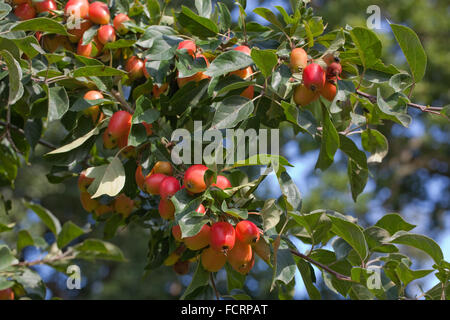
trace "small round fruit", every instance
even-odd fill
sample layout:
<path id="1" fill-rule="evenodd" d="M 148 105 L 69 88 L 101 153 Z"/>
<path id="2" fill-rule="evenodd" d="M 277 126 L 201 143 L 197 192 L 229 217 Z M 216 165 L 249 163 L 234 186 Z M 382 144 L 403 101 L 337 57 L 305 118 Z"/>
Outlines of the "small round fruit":
<path id="1" fill-rule="evenodd" d="M 188 273 L 189 272 L 189 268 L 190 262 L 188 261 L 178 261 L 174 264 L 173 269 L 176 273 L 180 275 L 184 275 Z"/>
<path id="2" fill-rule="evenodd" d="M 187 50 L 188 54 L 189 54 L 194 57 L 195 57 L 195 53 L 197 50 L 196 44 L 193 41 L 189 40 L 185 40 L 181 42 L 180 42 L 178 46 L 178 50 L 182 50 L 183 49 Z"/>
<path id="3" fill-rule="evenodd" d="M 320 90 L 325 84 L 325 80 L 326 76 L 324 71 L 320 65 L 315 63 L 312 63 L 307 66 L 306 67 L 303 72 L 303 84 L 309 89 L 313 91 L 320 91 Z"/>
<path id="4" fill-rule="evenodd" d="M 94 213 L 97 217 L 108 213 L 112 213 L 114 210 L 114 208 L 113 207 L 108 205 L 100 204 L 94 211 Z"/>
<path id="5" fill-rule="evenodd" d="M 225 176 L 219 175 L 218 175 L 216 179 L 216 183 L 215 183 L 211 185 L 219 188 L 223 190 L 223 189 L 230 188 L 232 187 L 231 183 Z"/>
<path id="6" fill-rule="evenodd" d="M 89 4 L 88 0 L 69 0 L 66 5 L 64 11 L 65 15 L 79 18 L 84 19 L 88 18 L 89 12 Z"/>
<path id="7" fill-rule="evenodd" d="M 294 102 L 298 105 L 302 106 L 306 106 L 317 99 L 318 99 L 319 95 L 319 92 L 314 92 L 303 85 L 300 85 L 295 88 L 294 93 Z"/>
<path id="8" fill-rule="evenodd" d="M 242 45 L 240 46 L 238 46 L 233 49 L 233 50 L 242 52 L 248 55 L 251 55 L 251 50 L 248 46 Z"/>
<path id="9" fill-rule="evenodd" d="M 82 37 L 85 31 L 92 27 L 92 22 L 88 20 L 82 20 L 79 25 L 80 26 L 75 25 L 74 28 L 68 28 L 68 34 L 69 32 L 72 36 L 69 37 L 70 41 L 74 43 L 77 43 Z"/>
<path id="10" fill-rule="evenodd" d="M 249 67 L 242 69 L 231 72 L 230 74 L 235 75 L 243 79 L 249 80 L 253 73 L 253 71 L 252 67 Z"/>
<path id="11" fill-rule="evenodd" d="M 336 85 L 329 81 L 326 81 L 325 85 L 324 86 L 320 91 L 320 94 L 326 99 L 330 101 L 333 101 L 336 95 L 337 91 Z"/>
<path id="12" fill-rule="evenodd" d="M 179 225 L 174 225 L 172 228 L 172 234 L 174 238 L 177 242 L 181 242 L 182 240 L 182 236 L 181 229 Z"/>
<path id="13" fill-rule="evenodd" d="M 78 184 L 78 187 L 81 192 L 87 192 L 87 189 L 91 184 L 94 180 L 94 178 L 90 178 L 86 176 L 86 171 L 82 171 L 79 176 L 77 184 Z"/>
<path id="14" fill-rule="evenodd" d="M 112 137 L 117 139 L 123 136 L 128 136 L 131 126 L 132 115 L 129 112 L 121 110 L 116 112 L 112 115 L 108 125 L 108 129 Z"/>
<path id="15" fill-rule="evenodd" d="M 196 194 L 205 191 L 207 187 L 204 178 L 205 172 L 209 169 L 205 165 L 197 164 L 198 165 L 193 165 L 189 167 L 186 171 L 184 175 L 184 185 L 189 192 Z"/>
<path id="16" fill-rule="evenodd" d="M 138 79 L 144 76 L 144 72 L 145 66 L 144 61 L 135 56 L 132 56 L 131 58 L 127 60 L 125 67 L 125 71 L 127 71 L 130 79 L 133 80 Z"/>
<path id="17" fill-rule="evenodd" d="M 21 4 L 20 4 L 15 8 L 14 13 L 20 20 L 27 20 L 32 19 L 36 17 L 36 11 L 31 4 L 27 3 L 23 3 Z"/>
<path id="18" fill-rule="evenodd" d="M 131 213 L 134 207 L 134 201 L 124 194 L 122 192 L 114 201 L 114 208 L 115 212 L 116 212 L 123 215 L 124 217 L 128 217 Z"/>
<path id="19" fill-rule="evenodd" d="M 166 161 L 159 161 L 157 162 L 156 162 L 151 172 L 152 173 L 162 173 L 168 176 L 172 176 L 173 174 L 173 168 L 170 162 Z"/>
<path id="20" fill-rule="evenodd" d="M 195 235 L 191 237 L 184 238 L 183 240 L 186 247 L 193 251 L 202 249 L 203 248 L 209 245 L 210 237 L 211 227 L 206 224 L 205 224 L 200 231 L 200 232 Z"/>
<path id="21" fill-rule="evenodd" d="M 143 190 L 144 189 L 145 177 L 143 174 L 142 167 L 141 165 L 138 165 L 136 170 L 135 173 L 135 179 L 136 183 L 141 190 Z"/>
<path id="22" fill-rule="evenodd" d="M 173 220 L 175 211 L 175 208 L 172 202 L 172 201 L 169 200 L 161 197 L 158 208 L 160 216 L 164 219 L 167 220 Z"/>
<path id="23" fill-rule="evenodd" d="M 168 83 L 164 83 L 160 88 L 158 85 L 154 85 L 152 89 L 152 91 L 153 97 L 157 99 L 158 98 L 165 92 L 166 92 L 169 86 L 169 84 Z"/>
<path id="24" fill-rule="evenodd" d="M 128 28 L 123 24 L 125 21 L 129 21 L 131 20 L 126 14 L 122 13 L 120 13 L 114 17 L 113 22 L 114 27 L 117 32 L 122 35 L 127 33 L 128 32 Z"/>
<path id="25" fill-rule="evenodd" d="M 223 268 L 227 260 L 227 256 L 225 255 L 221 252 L 216 251 L 209 247 L 203 250 L 201 256 L 201 262 L 204 269 L 210 272 L 216 272 Z"/>
<path id="26" fill-rule="evenodd" d="M 148 176 L 146 178 L 144 182 L 144 191 L 152 195 L 159 195 L 160 193 L 160 186 L 162 182 L 167 176 L 163 174 L 159 173 L 155 173 Z"/>
<path id="27" fill-rule="evenodd" d="M 6 288 L 8 289 L 0 290 L 0 300 L 14 300 L 14 293 L 12 289 L 10 288 Z"/>
<path id="28" fill-rule="evenodd" d="M 253 257 L 252 247 L 248 244 L 238 241 L 237 240 L 234 246 L 227 254 L 227 259 L 231 266 L 237 271 L 242 273 L 246 270 L 251 261 Z"/>
<path id="29" fill-rule="evenodd" d="M 252 100 L 254 98 L 254 94 L 255 90 L 253 85 L 248 87 L 239 95 L 247 98 L 250 100 Z"/>
<path id="30" fill-rule="evenodd" d="M 337 53 L 328 53 L 322 57 L 322 60 L 328 65 L 333 64 L 331 63 L 335 62 L 339 63 L 340 61 L 339 57 L 335 54 Z"/>
<path id="31" fill-rule="evenodd" d="M 151 136 L 153 133 L 153 125 L 151 124 L 145 123 L 147 122 L 142 122 L 142 125 L 144 125 L 146 132 L 147 136 Z"/>
<path id="32" fill-rule="evenodd" d="M 308 59 L 306 51 L 302 48 L 296 48 L 291 51 L 290 60 L 290 66 L 293 71 L 294 72 L 298 72 L 300 68 L 301 69 L 302 69 L 306 68 Z"/>
<path id="33" fill-rule="evenodd" d="M 97 24 L 108 24 L 110 20 L 110 13 L 108 7 L 105 3 L 97 1 L 92 3 L 89 6 L 89 19 L 93 22 Z"/>
<path id="34" fill-rule="evenodd" d="M 171 197 L 177 192 L 181 189 L 181 187 L 180 182 L 174 177 L 168 176 L 161 182 L 159 190 L 161 192 L 159 193 L 162 199 L 167 199 Z"/>
<path id="35" fill-rule="evenodd" d="M 188 77 L 180 78 L 178 76 L 177 81 L 179 88 L 181 88 L 187 84 L 187 83 L 192 81 L 197 82 L 199 82 L 203 80 L 204 79 L 206 79 L 211 78 L 203 73 L 205 72 L 198 72 L 192 76 Z M 196 57 L 196 59 L 204 59 L 206 63 L 207 66 L 209 66 L 209 62 L 207 58 L 202 54 L 197 54 Z"/>
<path id="36" fill-rule="evenodd" d="M 80 196 L 80 200 L 83 207 L 87 212 L 92 212 L 100 206 L 100 204 L 98 200 L 94 199 L 92 199 L 90 194 L 87 192 L 81 192 Z"/>
<path id="37" fill-rule="evenodd" d="M 33 4 L 36 9 L 36 10 L 38 13 L 55 11 L 56 10 L 58 9 L 56 4 L 54 0 L 42 0 L 40 1 L 33 1 Z"/>
<path id="38" fill-rule="evenodd" d="M 240 241 L 244 243 L 250 244 L 254 244 L 258 241 L 260 236 L 260 232 L 257 226 L 252 222 L 247 220 L 243 220 L 238 223 L 235 228 L 236 230 L 236 238 Z"/>
<path id="39" fill-rule="evenodd" d="M 92 41 L 85 45 L 83 45 L 83 39 L 80 39 L 78 45 L 77 50 L 77 54 L 85 57 L 89 57 L 93 58 L 99 55 L 101 51 L 103 48 L 103 46 L 98 39 L 96 35 L 92 40 Z"/>
<path id="40" fill-rule="evenodd" d="M 342 72 L 342 68 L 341 64 L 337 62 L 334 62 L 329 65 L 328 66 L 326 70 L 326 78 L 329 80 L 336 80 Z"/>
<path id="41" fill-rule="evenodd" d="M 114 42 L 116 40 L 116 36 L 114 28 L 110 25 L 103 25 L 98 29 L 97 34 L 98 40 L 104 45 L 110 42 Z"/>
<path id="42" fill-rule="evenodd" d="M 227 253 L 226 252 L 234 247 L 235 243 L 235 229 L 230 223 L 226 222 L 217 222 L 212 225 L 211 229 L 210 238 L 210 245 L 214 250 Z"/>
<path id="43" fill-rule="evenodd" d="M 94 124 L 96 123 L 99 117 L 100 111 L 99 105 L 95 105 L 83 110 L 83 113 L 88 116 L 91 116 L 92 120 Z M 84 100 L 96 100 L 103 99 L 104 97 L 101 92 L 94 90 L 90 90 L 92 91 L 88 91 L 84 96 Z"/>

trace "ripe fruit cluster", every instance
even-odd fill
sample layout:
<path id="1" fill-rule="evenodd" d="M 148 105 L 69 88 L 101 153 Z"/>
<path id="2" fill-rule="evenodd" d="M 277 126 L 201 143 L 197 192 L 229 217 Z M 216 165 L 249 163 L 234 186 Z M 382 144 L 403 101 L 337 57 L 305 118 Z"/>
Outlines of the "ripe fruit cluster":
<path id="1" fill-rule="evenodd" d="M 28 20 L 36 17 L 36 15 L 42 13 L 47 12 L 53 15 L 53 11 L 57 10 L 57 6 L 55 0 L 14 0 L 13 3 L 15 4 L 14 13 L 20 20 Z"/>
<path id="2" fill-rule="evenodd" d="M 130 198 L 122 193 L 117 196 L 113 199 L 105 203 L 97 199 L 93 199 L 88 191 L 89 186 L 93 183 L 94 179 L 87 176 L 87 173 L 84 171 L 80 173 L 78 180 L 78 187 L 80 191 L 80 200 L 83 207 L 87 212 L 93 213 L 98 217 L 105 214 L 114 212 L 120 214 L 124 217 L 128 217 L 132 212 L 135 206 L 135 201 Z"/>
<path id="3" fill-rule="evenodd" d="M 242 220 L 233 227 L 233 225 L 225 221 L 216 222 L 211 225 L 205 224 L 199 232 L 194 236 L 182 238 L 181 229 L 179 225 L 172 226 L 172 235 L 177 242 L 183 242 L 188 249 L 195 251 L 203 249 L 200 254 L 202 266 L 208 271 L 212 272 L 216 272 L 223 268 L 227 261 L 231 267 L 242 274 L 247 274 L 253 267 L 255 257 L 253 247 L 260 240 L 260 231 L 254 223 L 248 220 Z M 202 206 L 196 211 L 202 213 Z"/>
<path id="4" fill-rule="evenodd" d="M 321 59 L 327 64 L 325 71 L 319 63 L 312 62 L 308 64 L 308 57 L 306 51 L 301 48 L 297 48 L 291 51 L 290 66 L 294 73 L 302 72 L 302 83 L 295 88 L 294 93 L 294 99 L 295 103 L 301 106 L 306 106 L 318 99 L 321 94 L 326 100 L 333 101 L 337 93 L 336 84 L 342 71 L 342 67 L 338 59 L 331 55 L 327 55 Z"/>

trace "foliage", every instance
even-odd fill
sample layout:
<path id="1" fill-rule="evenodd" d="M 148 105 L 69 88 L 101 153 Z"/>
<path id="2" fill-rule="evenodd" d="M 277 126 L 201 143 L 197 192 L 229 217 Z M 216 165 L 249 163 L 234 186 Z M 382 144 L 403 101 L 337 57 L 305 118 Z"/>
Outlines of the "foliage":
<path id="1" fill-rule="evenodd" d="M 50 183 L 58 184 L 86 170 L 87 176 L 94 179 L 88 190 L 91 197 L 109 205 L 120 192 L 135 200 L 137 209 L 129 216 L 116 213 L 92 214 L 97 224 L 104 225 L 104 239 L 90 238 L 90 230 L 68 221 L 62 224 L 56 216 L 39 204 L 24 200 L 25 208 L 33 211 L 54 235 L 55 241 L 49 244 L 33 237 L 25 229 L 18 233 L 16 250 L 4 245 L 0 246 L 0 290 L 12 287 L 19 296 L 44 299 L 46 286 L 31 266 L 45 264 L 64 272 L 75 259 L 126 261 L 124 255 L 117 246 L 105 241 L 114 237 L 120 227 L 137 224 L 149 230 L 147 272 L 161 267 L 178 248 L 170 232 L 174 222 L 163 220 L 158 213 L 157 198 L 140 191 L 134 178 L 138 163 L 147 173 L 156 162 L 171 160 L 172 132 L 179 128 L 189 129 L 195 141 L 194 121 L 202 121 L 204 129 L 249 129 L 278 128 L 287 124 L 297 132 L 309 135 L 321 145 L 316 167 L 327 171 L 339 149 L 347 156 L 347 174 L 351 195 L 355 201 L 366 185 L 369 176 L 368 163 L 380 163 L 389 151 L 388 139 L 376 128 L 389 121 L 408 127 L 413 119 L 407 112 L 409 108 L 421 108 L 410 101 L 411 91 L 425 74 L 427 57 L 416 33 L 407 27 L 391 23 L 391 28 L 408 62 L 408 71 L 382 61 L 382 43 L 376 33 L 366 28 L 348 26 L 324 33 L 326 22 L 314 14 L 307 1 L 291 1 L 292 15 L 280 6 L 278 15 L 265 8 L 257 8 L 253 12 L 269 22 L 268 26 L 246 21 L 246 1 L 236 1 L 240 14 L 238 26 L 233 28 L 228 7 L 219 2 L 214 9 L 209 0 L 195 1 L 196 10 L 183 6 L 171 15 L 155 0 L 131 3 L 121 0 L 109 9 L 113 14 L 126 13 L 134 20 L 126 23 L 130 31 L 105 46 L 100 56 L 89 58 L 77 54 L 73 44 L 49 48 L 48 41 L 57 41 L 69 35 L 62 11 L 41 14 L 35 19 L 19 22 L 8 4 L 2 3 L 3 11 L 0 22 L 0 50 L 2 69 L 0 90 L 2 105 L 0 124 L 3 130 L 1 137 L 0 185 L 13 187 L 19 169 L 29 158 L 38 143 L 50 148 L 44 159 L 53 166 L 47 176 Z M 373 226 L 363 228 L 352 216 L 326 209 L 309 212 L 302 211 L 302 196 L 285 169 L 292 165 L 281 156 L 260 154 L 255 166 L 267 166 L 268 170 L 253 182 L 241 169 L 251 161 L 237 161 L 230 166 L 209 162 L 212 177 L 224 172 L 235 187 L 223 191 L 211 185 L 202 195 L 193 196 L 181 189 L 171 199 L 175 206 L 175 223 L 179 223 L 184 236 L 193 236 L 207 223 L 224 219 L 234 224 L 241 219 L 250 219 L 262 228 L 268 256 L 260 255 L 273 268 L 271 290 L 278 290 L 280 299 L 295 282 L 294 273 L 299 270 L 311 299 L 320 299 L 312 266 L 320 267 L 326 285 L 334 292 L 352 299 L 403 299 L 408 284 L 433 272 L 441 283 L 424 295 L 431 299 L 448 298 L 449 265 L 438 245 L 431 238 L 410 232 L 414 226 L 395 213 L 388 213 Z M 303 108 L 294 104 L 293 91 L 302 81 L 302 73 L 288 68 L 290 51 L 296 47 L 304 47 L 312 59 L 324 65 L 323 58 L 330 54 L 339 56 L 344 71 L 337 83 L 338 91 L 332 102 L 322 97 Z M 102 137 L 112 114 L 123 109 L 134 114 L 126 148 L 109 150 L 104 147 Z M 184 261 L 195 261 L 197 265 L 192 281 L 182 297 L 188 299 L 208 297 L 215 280 L 202 266 L 198 258 L 200 251 L 186 250 L 180 258 Z M 412 270 L 410 258 L 398 252 L 398 245 L 412 246 L 428 254 L 435 262 L 431 270 Z M 273 168 L 282 194 L 279 199 L 258 199 L 253 193 Z M 223 296 L 237 299 L 248 298 L 247 294 L 232 294 L 232 289 L 243 289 L 245 278 L 227 265 L 228 293 Z M 148 76 L 135 79 L 124 70 L 125 63 L 132 55 L 144 60 Z M 192 39 L 210 62 L 209 66 L 178 49 L 178 44 L 185 39 Z M 46 129 L 56 121 L 63 127 L 66 136 L 54 146 L 42 139 Z M 48 255 L 36 261 L 20 261 L 23 249 L 29 245 L 42 247 Z M 96 123 L 86 116 L 84 111 L 97 104 L 106 118 Z M 202 71 L 209 78 L 179 86 L 176 78 L 192 76 Z M 290 240 L 292 236 L 311 246 L 307 254 L 300 253 Z M 89 89 L 103 92 L 104 99 L 89 101 L 82 97 Z M 244 79 L 229 74 L 251 66 L 254 74 Z M 249 56 L 232 49 L 237 43 L 253 47 Z M 193 210 L 202 202 L 207 210 L 207 218 L 201 217 Z M 240 95 L 250 85 L 255 87 L 255 95 L 251 99 Z M 88 43 L 98 30 L 94 26 L 83 36 L 83 42 Z M 154 86 L 162 87 L 167 82 L 168 90 L 159 96 L 152 93 Z M 14 225 L 0 224 L 0 233 L 14 232 Z M 175 165 L 176 174 L 181 177 L 188 166 Z M 424 112 L 439 114 L 442 108 L 424 107 Z M 147 136 L 143 123 L 152 124 L 152 135 Z M 2 200 L 8 212 L 8 200 Z M 333 250 L 323 249 L 330 243 Z"/>

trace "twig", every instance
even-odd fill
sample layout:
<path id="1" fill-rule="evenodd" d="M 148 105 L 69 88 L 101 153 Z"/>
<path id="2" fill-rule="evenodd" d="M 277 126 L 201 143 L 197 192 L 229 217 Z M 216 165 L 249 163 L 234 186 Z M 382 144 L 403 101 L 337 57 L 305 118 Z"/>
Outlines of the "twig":
<path id="1" fill-rule="evenodd" d="M 39 138 L 38 143 L 50 149 L 55 150 L 58 148 L 51 143 Z M 9 128 L 15 130 L 23 135 L 25 135 L 25 134 L 24 130 L 12 124 L 9 124 Z M 8 127 L 8 124 L 2 121 L 0 121 L 0 126 Z"/>
<path id="2" fill-rule="evenodd" d="M 291 253 L 313 264 L 322 269 L 335 276 L 337 279 L 345 281 L 354 282 L 350 277 L 344 275 L 337 272 L 333 270 L 327 266 L 307 256 L 296 251 L 297 250 L 290 249 Z"/>
<path id="3" fill-rule="evenodd" d="M 213 276 L 212 272 L 211 274 L 210 272 L 210 278 L 212 286 L 216 296 L 217 300 L 220 300 L 220 294 L 217 289 L 215 283 Z"/>
<path id="4" fill-rule="evenodd" d="M 448 117 L 441 113 L 439 112 L 443 110 L 443 108 L 442 107 L 438 107 L 426 106 L 414 103 L 407 103 L 408 106 L 421 110 L 422 112 L 426 112 L 442 116 L 448 119 Z M 366 93 L 359 90 L 355 90 L 357 94 L 368 99 L 372 102 L 375 102 L 377 98 L 374 96 Z"/>
<path id="5" fill-rule="evenodd" d="M 111 90 L 111 95 L 126 109 L 129 113 L 133 114 L 134 112 L 133 110 L 127 101 L 123 99 L 119 92 L 118 93 L 115 89 Z"/>

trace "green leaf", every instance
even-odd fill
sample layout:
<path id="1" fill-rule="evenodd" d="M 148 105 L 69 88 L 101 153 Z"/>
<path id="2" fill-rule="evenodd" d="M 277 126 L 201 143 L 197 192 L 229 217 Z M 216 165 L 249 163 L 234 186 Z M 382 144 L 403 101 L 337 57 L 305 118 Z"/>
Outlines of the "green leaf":
<path id="1" fill-rule="evenodd" d="M 278 62 L 278 56 L 276 55 L 275 50 L 261 50 L 255 49 L 253 48 L 251 52 L 251 56 L 256 65 L 261 71 L 264 77 L 267 78 L 273 73 L 273 69 L 274 69 Z"/>
<path id="2" fill-rule="evenodd" d="M 228 292 L 229 292 L 236 289 L 241 289 L 244 287 L 246 276 L 233 269 L 228 263 L 225 264 L 225 268 L 227 275 L 227 286 Z"/>
<path id="3" fill-rule="evenodd" d="M 11 39 L 17 46 L 20 50 L 22 50 L 31 60 L 39 54 L 46 54 L 46 52 L 40 47 L 39 43 L 36 38 L 37 37 L 31 36 L 27 36 L 27 37 L 15 39 Z"/>
<path id="4" fill-rule="evenodd" d="M 69 109 L 69 99 L 66 91 L 64 87 L 56 86 L 48 88 L 48 113 L 47 117 L 49 122 L 56 120 L 60 120 L 63 116 Z"/>
<path id="5" fill-rule="evenodd" d="M 423 251 L 429 255 L 438 265 L 443 258 L 443 254 L 441 249 L 435 241 L 430 238 L 423 235 L 408 233 L 404 231 L 399 231 L 391 237 L 390 243 L 401 244 L 411 246 Z"/>
<path id="6" fill-rule="evenodd" d="M 369 173 L 367 168 L 362 167 L 357 163 L 351 159 L 348 159 L 348 166 L 347 171 L 350 183 L 351 191 L 353 200 L 356 202 L 358 197 L 363 191 L 367 183 L 368 179 L 368 175 Z"/>
<path id="7" fill-rule="evenodd" d="M 390 24 L 391 28 L 398 43 L 405 56 L 410 68 L 415 82 L 421 81 L 425 74 L 427 65 L 427 56 L 418 36 L 413 30 L 408 27 L 402 25 L 394 24 Z"/>
<path id="8" fill-rule="evenodd" d="M 267 200 L 266 200 L 262 209 L 260 213 L 263 219 L 263 231 L 265 232 L 275 227 L 278 223 L 283 212 L 276 204 L 276 200 L 274 199 L 269 199 Z"/>
<path id="9" fill-rule="evenodd" d="M 283 169 L 281 173 L 277 172 L 277 176 L 281 191 L 286 202 L 287 202 L 289 211 L 293 210 L 294 211 L 300 211 L 302 204 L 302 197 L 300 192 L 295 184 L 292 179 L 287 172 Z"/>
<path id="10" fill-rule="evenodd" d="M 293 212 L 289 212 L 289 215 L 294 218 L 295 222 L 299 225 L 305 228 L 310 236 L 311 240 L 311 244 L 315 245 L 320 243 L 323 239 L 327 239 L 328 237 L 327 235 L 329 230 L 331 229 L 331 221 L 326 214 L 322 211 L 317 211 L 307 214 L 298 214 Z"/>
<path id="11" fill-rule="evenodd" d="M 133 40 L 120 39 L 118 40 L 113 42 L 109 42 L 104 45 L 104 48 L 107 49 L 116 49 L 132 47 L 136 42 L 137 41 Z"/>
<path id="12" fill-rule="evenodd" d="M 217 77 L 237 70 L 243 69 L 253 64 L 252 58 L 248 55 L 242 52 L 234 50 L 230 50 L 221 54 L 216 58 L 212 62 L 205 73 L 205 75 L 213 77 Z"/>
<path id="13" fill-rule="evenodd" d="M 328 110 L 322 105 L 323 122 L 322 131 L 322 139 L 320 152 L 318 160 L 315 167 L 320 169 L 323 171 L 327 169 L 332 164 L 334 160 L 334 156 L 339 147 L 339 135 L 330 118 Z"/>
<path id="14" fill-rule="evenodd" d="M 19 63 L 14 58 L 10 52 L 5 50 L 0 50 L 0 56 L 2 56 L 8 68 L 9 77 L 8 81 L 9 91 L 8 104 L 12 105 L 16 102 L 23 96 L 24 90 L 21 80 L 22 80 L 22 70 Z"/>
<path id="15" fill-rule="evenodd" d="M 221 206 L 221 210 L 226 213 L 232 216 L 243 219 L 247 219 L 248 217 L 248 212 L 246 209 L 234 208 L 228 208 L 226 201 L 223 201 Z"/>
<path id="16" fill-rule="evenodd" d="M 395 92 L 401 92 L 405 90 L 413 85 L 413 78 L 407 73 L 398 73 L 394 75 L 389 79 L 389 85 L 393 88 Z"/>
<path id="17" fill-rule="evenodd" d="M 160 117 L 160 113 L 157 109 L 153 109 L 151 101 L 147 98 L 143 96 L 142 96 L 137 99 L 136 104 L 136 108 L 132 118 L 132 123 L 135 124 L 145 122 L 149 124 L 151 124 L 156 121 Z"/>
<path id="18" fill-rule="evenodd" d="M 45 298 L 46 292 L 46 287 L 43 281 L 38 273 L 28 268 L 20 268 L 16 274 L 11 278 L 18 283 L 23 286 L 28 296 L 29 295 L 36 295 L 43 299 Z"/>
<path id="19" fill-rule="evenodd" d="M 274 273 L 272 284 L 272 290 L 276 282 L 276 281 L 280 281 L 287 285 L 294 279 L 295 274 L 297 267 L 296 263 L 289 248 L 287 244 L 284 240 L 280 240 L 280 246 L 277 251 L 276 266 L 274 266 Z"/>
<path id="20" fill-rule="evenodd" d="M 381 112 L 386 118 L 396 122 L 404 126 L 404 127 L 408 127 L 412 120 L 411 116 L 405 113 L 399 112 L 394 111 L 389 104 L 385 101 L 381 95 L 380 90 L 380 88 L 377 88 L 377 103 L 376 105 Z M 399 101 L 395 101 L 396 104 Z"/>
<path id="21" fill-rule="evenodd" d="M 218 2 L 217 3 L 217 10 L 219 14 L 219 24 L 218 24 L 220 31 L 226 31 L 231 27 L 232 21 L 231 14 L 228 8 L 224 3 Z"/>
<path id="22" fill-rule="evenodd" d="M 124 71 L 116 68 L 109 67 L 102 65 L 96 65 L 94 66 L 87 66 L 75 69 L 73 72 L 73 76 L 74 78 L 83 77 L 87 77 L 94 76 L 98 77 L 109 76 L 122 76 L 128 74 Z"/>
<path id="23" fill-rule="evenodd" d="M 314 270 L 311 265 L 299 257 L 297 260 L 297 264 L 298 270 L 299 270 L 303 280 L 306 289 L 311 300 L 319 300 L 321 299 L 321 295 L 319 290 L 314 286 L 313 282 L 315 282 L 315 279 Z"/>
<path id="24" fill-rule="evenodd" d="M 409 231 L 415 228 L 416 226 L 405 221 L 399 214 L 395 213 L 391 213 L 384 216 L 379 220 L 376 222 L 375 226 L 382 228 L 390 233 L 390 235 L 394 235 L 397 232 L 402 230 L 405 231 Z"/>
<path id="25" fill-rule="evenodd" d="M 181 218 L 177 219 L 179 225 L 182 233 L 182 238 L 194 236 L 199 233 L 202 228 L 209 220 L 204 214 L 194 211 L 198 208 L 198 204 L 195 209 L 188 213 L 181 216 Z"/>
<path id="26" fill-rule="evenodd" d="M 2 270 L 17 262 L 17 260 L 11 252 L 9 248 L 8 247 L 4 245 L 0 245 L 0 270 Z"/>
<path id="27" fill-rule="evenodd" d="M 225 99 L 217 104 L 216 109 L 212 123 L 211 129 L 219 129 L 234 128 L 240 122 L 248 118 L 252 113 L 254 109 L 253 101 L 241 96 L 230 96 Z"/>
<path id="28" fill-rule="evenodd" d="M 395 270 L 398 276 L 401 281 L 405 286 L 407 285 L 414 280 L 422 278 L 434 271 L 433 269 L 429 270 L 411 270 L 407 265 L 402 262 L 400 262 L 396 268 Z"/>
<path id="29" fill-rule="evenodd" d="M 366 155 L 363 151 L 359 150 L 355 143 L 349 138 L 344 135 L 340 134 L 339 135 L 339 146 L 342 151 L 360 167 L 363 168 L 367 168 L 367 159 Z"/>
<path id="30" fill-rule="evenodd" d="M 5 3 L 0 3 L 0 19 L 2 19 L 8 15 L 12 10 L 11 6 Z"/>
<path id="31" fill-rule="evenodd" d="M 209 18 L 212 12 L 212 5 L 211 0 L 195 0 L 195 6 L 200 16 L 204 17 Z"/>
<path id="32" fill-rule="evenodd" d="M 161 16 L 161 9 L 158 0 L 147 0 L 147 7 L 150 14 L 150 16 L 152 24 L 157 24 Z"/>
<path id="33" fill-rule="evenodd" d="M 383 134 L 378 131 L 374 129 L 368 129 L 363 131 L 361 135 L 362 145 L 365 150 L 371 153 L 371 156 L 367 159 L 368 163 L 381 163 L 383 159 L 388 153 L 388 140 Z"/>
<path id="34" fill-rule="evenodd" d="M 18 232 L 17 239 L 17 252 L 21 252 L 23 248 L 34 245 L 34 241 L 32 237 L 28 231 L 26 230 L 22 230 Z"/>
<path id="35" fill-rule="evenodd" d="M 48 210 L 40 205 L 33 203 L 24 201 L 24 205 L 29 209 L 35 212 L 48 228 L 52 231 L 55 236 L 57 236 L 61 230 L 61 225 L 58 219 Z"/>
<path id="36" fill-rule="evenodd" d="M 68 36 L 70 35 L 62 24 L 53 19 L 47 18 L 36 18 L 20 22 L 10 30 L 15 31 L 39 31 L 56 34 L 64 35 Z"/>
<path id="37" fill-rule="evenodd" d="M 70 151 L 83 145 L 86 141 L 92 137 L 92 136 L 97 135 L 100 133 L 100 128 L 101 130 L 104 125 L 104 124 L 96 127 L 83 136 L 66 145 L 63 146 L 46 154 L 47 155 L 57 154 L 61 153 L 65 153 Z"/>
<path id="38" fill-rule="evenodd" d="M 372 67 L 379 60 L 377 59 L 381 57 L 382 45 L 376 34 L 372 31 L 366 28 L 360 27 L 355 27 L 349 32 L 357 48 L 361 61 L 363 65 L 366 69 Z"/>
<path id="39" fill-rule="evenodd" d="M 88 239 L 73 247 L 77 258 L 89 260 L 93 260 L 97 259 L 119 261 L 117 262 L 122 262 L 126 261 L 121 250 L 116 246 L 108 242 L 96 239 Z"/>
<path id="40" fill-rule="evenodd" d="M 189 285 L 180 299 L 183 300 L 197 289 L 208 284 L 210 273 L 204 269 L 200 261 L 197 265 L 197 268 Z"/>
<path id="41" fill-rule="evenodd" d="M 92 198 L 96 198 L 102 195 L 108 195 L 112 197 L 118 195 L 123 188 L 125 184 L 125 171 L 122 163 L 118 157 L 114 157 L 109 164 L 88 168 L 86 171 L 86 176 L 95 179 L 89 187 L 88 191 L 92 196 Z"/>
<path id="42" fill-rule="evenodd" d="M 67 221 L 63 226 L 61 231 L 58 236 L 57 240 L 57 244 L 60 249 L 64 248 L 67 245 L 73 240 L 77 238 L 85 233 L 85 231 L 70 221 Z"/>
<path id="43" fill-rule="evenodd" d="M 331 231 L 346 241 L 358 254 L 361 260 L 362 261 L 366 259 L 368 255 L 368 246 L 363 233 L 361 229 L 357 225 L 346 220 L 329 215 L 329 217 L 332 221 Z"/>
<path id="44" fill-rule="evenodd" d="M 202 38 L 208 37 L 212 37 L 216 36 L 219 31 L 217 25 L 211 20 L 207 18 L 200 16 L 196 14 L 186 6 L 182 6 L 181 11 L 178 17 L 178 22 L 185 28 L 194 35 L 198 36 Z"/>
<path id="45" fill-rule="evenodd" d="M 262 17 L 277 27 L 281 30 L 285 29 L 284 28 L 283 24 L 279 21 L 277 17 L 270 9 L 262 7 L 258 7 L 260 8 L 256 8 L 252 11 L 256 14 Z"/>

